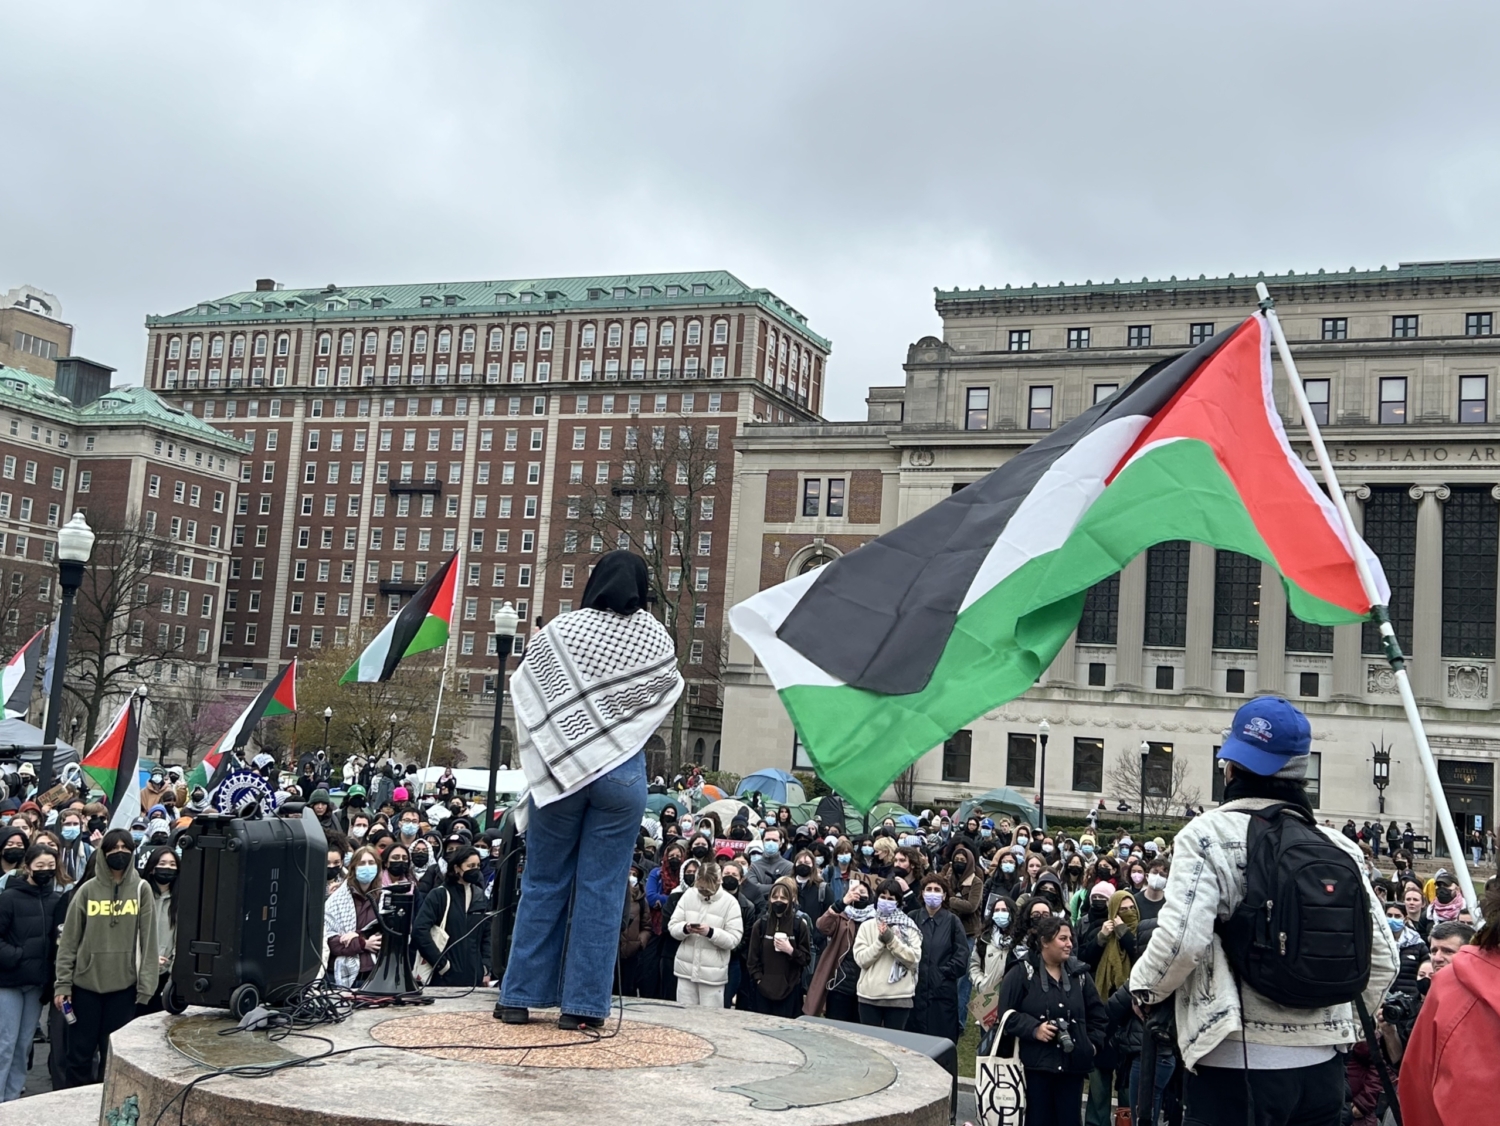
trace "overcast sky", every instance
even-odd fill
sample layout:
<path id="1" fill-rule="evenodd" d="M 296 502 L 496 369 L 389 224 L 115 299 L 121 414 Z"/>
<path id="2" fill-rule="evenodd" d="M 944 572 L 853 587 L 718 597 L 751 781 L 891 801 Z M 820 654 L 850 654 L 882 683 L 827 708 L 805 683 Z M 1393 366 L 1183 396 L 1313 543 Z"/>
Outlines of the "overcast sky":
<path id="1" fill-rule="evenodd" d="M 899 382 L 907 344 L 938 329 L 932 287 L 1377 266 L 1407 260 L 1500 256 L 1500 87 L 1493 5 L 1361 3 L 725 4 L 301 3 L 9 3 L 0 8 L 4 150 L 0 291 L 25 282 L 59 294 L 79 352 L 140 381 L 147 316 L 250 287 L 262 275 L 296 286 L 725 268 L 782 296 L 833 342 L 827 414 L 862 418 L 867 385 Z"/>

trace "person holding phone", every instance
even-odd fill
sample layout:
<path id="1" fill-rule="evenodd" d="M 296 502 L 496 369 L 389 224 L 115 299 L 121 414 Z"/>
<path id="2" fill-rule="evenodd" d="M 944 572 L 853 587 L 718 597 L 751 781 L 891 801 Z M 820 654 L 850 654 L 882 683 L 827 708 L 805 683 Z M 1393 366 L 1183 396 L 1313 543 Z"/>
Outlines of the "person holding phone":
<path id="1" fill-rule="evenodd" d="M 683 1005 L 723 1008 L 730 956 L 743 937 L 742 915 L 738 899 L 723 889 L 721 871 L 716 863 L 709 861 L 698 866 L 692 886 L 683 892 L 670 919 L 668 931 L 678 943 L 673 966 L 677 984 L 677 1001 Z"/>

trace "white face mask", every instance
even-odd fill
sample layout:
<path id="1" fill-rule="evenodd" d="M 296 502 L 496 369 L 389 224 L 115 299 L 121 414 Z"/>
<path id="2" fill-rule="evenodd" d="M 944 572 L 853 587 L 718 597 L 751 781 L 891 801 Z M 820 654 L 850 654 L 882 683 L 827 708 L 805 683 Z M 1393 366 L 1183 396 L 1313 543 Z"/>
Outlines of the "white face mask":
<path id="1" fill-rule="evenodd" d="M 1147 884 L 1152 890 L 1161 891 L 1167 886 L 1167 878 L 1161 874 L 1153 873 L 1147 876 Z"/>

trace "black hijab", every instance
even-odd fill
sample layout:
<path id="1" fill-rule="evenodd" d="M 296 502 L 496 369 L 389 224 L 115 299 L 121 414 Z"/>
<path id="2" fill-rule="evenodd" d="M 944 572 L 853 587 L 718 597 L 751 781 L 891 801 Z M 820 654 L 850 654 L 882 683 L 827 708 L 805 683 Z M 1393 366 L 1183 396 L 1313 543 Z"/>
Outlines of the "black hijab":
<path id="1" fill-rule="evenodd" d="M 589 577 L 582 597 L 581 608 L 613 611 L 622 615 L 630 615 L 646 605 L 649 591 L 649 575 L 645 560 L 628 551 L 616 550 L 603 555 Z"/>

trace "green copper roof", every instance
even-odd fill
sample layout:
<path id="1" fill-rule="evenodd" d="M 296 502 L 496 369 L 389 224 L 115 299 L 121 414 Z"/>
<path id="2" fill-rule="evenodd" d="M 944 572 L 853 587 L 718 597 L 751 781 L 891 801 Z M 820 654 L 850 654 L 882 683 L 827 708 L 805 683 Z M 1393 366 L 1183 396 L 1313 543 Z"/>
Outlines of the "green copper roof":
<path id="1" fill-rule="evenodd" d="M 1136 293 L 1170 291 L 1191 291 L 1239 286 L 1250 287 L 1261 281 L 1274 291 L 1278 286 L 1319 284 L 1390 283 L 1399 284 L 1425 280 L 1463 280 L 1500 276 L 1500 259 L 1473 260 L 1403 263 L 1393 270 L 1383 265 L 1376 270 L 1318 271 L 1298 273 L 1242 275 L 1238 276 L 1183 278 L 1124 280 L 1116 278 L 1111 282 L 1058 283 L 1054 285 L 1026 285 L 971 289 L 935 290 L 937 303 L 1014 297 L 1043 296 L 1052 297 L 1104 293 Z"/>
<path id="2" fill-rule="evenodd" d="M 0 365 L 0 405 L 10 405 L 25 412 L 78 428 L 126 424 L 142 424 L 175 434 L 182 439 L 200 442 L 237 454 L 249 452 L 250 446 L 189 413 L 169 404 L 150 390 L 142 387 L 116 387 L 82 409 L 55 391 L 53 379 L 23 369 Z"/>
<path id="3" fill-rule="evenodd" d="M 700 306 L 706 304 L 755 304 L 827 351 L 832 343 L 811 331 L 804 315 L 767 289 L 751 287 L 726 271 L 461 282 L 243 291 L 203 302 L 174 314 L 147 317 L 147 327 L 264 320 L 279 321 L 333 317 L 342 319 L 503 311 L 540 313 L 593 309 L 626 310 Z"/>

